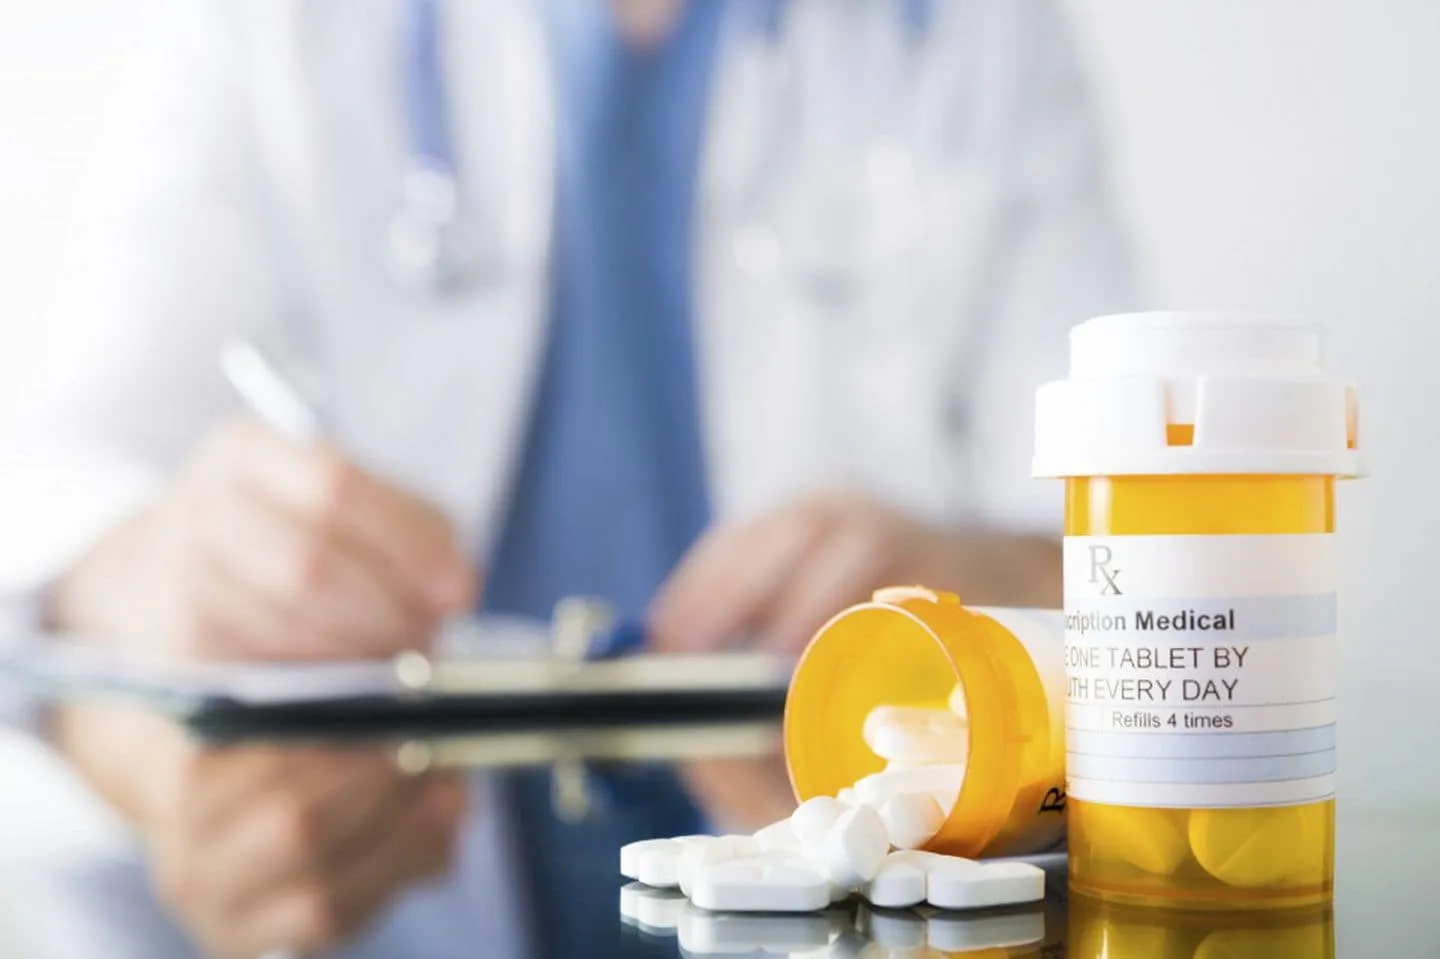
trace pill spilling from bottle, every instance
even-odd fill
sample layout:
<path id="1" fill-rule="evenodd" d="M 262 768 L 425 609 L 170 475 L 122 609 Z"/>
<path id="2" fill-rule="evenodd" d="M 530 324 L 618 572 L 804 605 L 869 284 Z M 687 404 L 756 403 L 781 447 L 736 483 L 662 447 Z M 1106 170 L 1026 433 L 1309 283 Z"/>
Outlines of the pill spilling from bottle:
<path id="1" fill-rule="evenodd" d="M 689 836 L 633 842 L 620 851 L 621 874 L 656 889 L 678 889 L 699 909 L 744 912 L 814 912 L 857 893 L 878 907 L 905 908 L 926 903 L 944 909 L 973 909 L 1033 901 L 1044 898 L 1044 872 L 1033 865 L 1013 861 L 988 863 L 920 850 L 942 827 L 957 799 L 965 774 L 965 718 L 949 707 L 880 706 L 865 721 L 865 743 L 888 764 L 883 771 L 865 777 L 837 796 L 815 796 L 802 803 L 789 818 L 764 827 L 753 835 Z"/>

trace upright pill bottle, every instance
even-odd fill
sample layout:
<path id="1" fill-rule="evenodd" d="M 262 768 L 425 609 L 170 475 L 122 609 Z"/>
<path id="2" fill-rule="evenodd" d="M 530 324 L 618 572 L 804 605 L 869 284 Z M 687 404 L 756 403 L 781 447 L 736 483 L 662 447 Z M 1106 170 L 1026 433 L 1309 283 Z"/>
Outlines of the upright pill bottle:
<path id="1" fill-rule="evenodd" d="M 1037 396 L 1035 474 L 1066 479 L 1064 574 L 1066 630 L 1068 831 L 1072 890 L 1111 901 L 1190 908 L 1263 908 L 1323 903 L 1333 896 L 1336 602 L 1335 479 L 1359 475 L 1354 388 L 1327 375 L 1321 366 L 1321 335 L 1314 326 L 1292 317 L 1225 313 L 1153 313 L 1100 317 L 1072 329 L 1069 378 L 1043 386 Z"/>
<path id="2" fill-rule="evenodd" d="M 961 726 L 963 769 L 945 823 L 925 849 L 969 857 L 1036 852 L 1055 847 L 1064 837 L 1064 701 L 1063 620 L 1059 611 L 969 608 L 954 595 L 913 586 L 878 590 L 871 601 L 843 611 L 818 631 L 797 664 L 785 706 L 784 733 L 786 762 L 798 800 L 837 794 L 869 776 L 895 766 L 873 752 L 864 739 L 865 722 L 880 707 L 914 707 L 959 713 L 965 721 Z"/>

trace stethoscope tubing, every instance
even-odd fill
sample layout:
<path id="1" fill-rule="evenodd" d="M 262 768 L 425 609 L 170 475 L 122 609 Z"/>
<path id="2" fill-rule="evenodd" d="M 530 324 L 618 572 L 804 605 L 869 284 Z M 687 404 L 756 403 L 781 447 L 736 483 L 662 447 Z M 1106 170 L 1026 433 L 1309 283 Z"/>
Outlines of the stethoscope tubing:
<path id="1" fill-rule="evenodd" d="M 488 245 L 467 244 L 464 218 L 475 211 L 466 209 L 466 194 L 460 179 L 453 120 L 446 81 L 444 9 L 441 0 L 409 0 L 404 11 L 400 107 L 407 142 L 398 208 L 392 220 L 387 265 L 398 284 L 430 294 L 445 294 L 462 288 L 477 275 L 495 275 L 502 266 L 500 252 Z M 773 40 L 779 34 L 789 0 L 735 0 L 735 22 L 744 30 Z M 898 0 L 905 21 L 917 32 L 926 31 L 934 14 L 934 0 Z"/>

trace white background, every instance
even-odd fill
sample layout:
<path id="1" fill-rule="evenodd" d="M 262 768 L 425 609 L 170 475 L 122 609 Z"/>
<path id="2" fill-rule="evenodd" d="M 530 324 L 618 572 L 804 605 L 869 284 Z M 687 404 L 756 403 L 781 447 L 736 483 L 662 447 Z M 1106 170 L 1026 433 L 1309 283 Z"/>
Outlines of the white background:
<path id="1" fill-rule="evenodd" d="M 1440 797 L 1440 768 L 1431 763 L 1440 679 L 1440 565 L 1434 558 L 1440 523 L 1435 479 L 1440 467 L 1437 367 L 1440 361 L 1440 88 L 1440 5 L 1430 0 L 1296 0 L 1173 2 L 1146 0 L 1071 0 L 1113 134 L 1117 178 L 1150 282 L 1151 306 L 1249 306 L 1302 311 L 1328 324 L 1330 364 L 1361 382 L 1362 441 L 1373 476 L 1342 490 L 1338 520 L 1342 533 L 1341 795 L 1409 805 L 1415 788 Z"/>
<path id="2" fill-rule="evenodd" d="M 1360 380 L 1363 388 L 1363 440 L 1374 475 L 1343 493 L 1345 669 L 1342 687 L 1342 792 L 1400 804 L 1417 783 L 1440 797 L 1440 768 L 1417 761 L 1437 724 L 1424 700 L 1440 692 L 1440 566 L 1434 558 L 1440 531 L 1440 424 L 1433 386 L 1440 363 L 1440 185 L 1440 5 L 1430 0 L 1264 0 L 1069 0 L 1112 136 L 1115 178 L 1148 280 L 1148 307 L 1271 307 L 1307 312 L 1329 324 L 1331 364 Z M 11 414 L 42 340 L 64 341 L 64 323 L 44 310 L 49 290 L 70 279 L 57 274 L 69 202 L 128 41 L 152 0 L 0 0 L 0 424 Z"/>

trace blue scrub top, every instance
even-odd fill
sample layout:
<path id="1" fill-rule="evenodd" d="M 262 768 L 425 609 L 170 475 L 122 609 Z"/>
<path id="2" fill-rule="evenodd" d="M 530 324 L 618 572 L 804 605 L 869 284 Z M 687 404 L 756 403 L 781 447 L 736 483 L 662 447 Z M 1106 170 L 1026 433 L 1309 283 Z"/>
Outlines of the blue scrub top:
<path id="1" fill-rule="evenodd" d="M 722 4 L 719 0 L 691 0 L 669 38 L 656 49 L 637 49 L 616 33 L 608 2 L 551 0 L 543 5 L 552 36 L 558 107 L 558 215 L 550 337 L 526 448 L 506 523 L 487 572 L 485 605 L 491 610 L 545 616 L 562 596 L 578 594 L 608 598 L 627 619 L 642 615 L 656 589 L 708 521 L 708 507 L 698 417 L 691 323 L 690 264 L 693 197 L 711 65 Z"/>
<path id="2" fill-rule="evenodd" d="M 709 521 L 693 356 L 690 259 L 693 202 L 710 76 L 723 0 L 689 0 L 668 40 L 652 50 L 636 49 L 618 35 L 604 0 L 547 0 L 542 5 L 551 37 L 558 113 L 558 201 L 551 327 L 528 438 L 503 532 L 487 565 L 484 606 L 493 611 L 547 617 L 558 598 L 580 594 L 607 598 L 625 618 L 641 617 L 656 589 Z M 636 839 L 698 832 L 705 824 L 669 770 L 633 768 L 597 784 L 605 809 L 594 822 L 562 824 L 552 814 L 549 772 L 518 773 L 502 785 L 503 819 L 523 854 L 516 862 L 528 893 L 530 936 L 540 956 L 601 955 L 610 932 L 620 930 L 613 891 L 596 896 L 595 876 L 614 874 L 618 846 Z"/>

